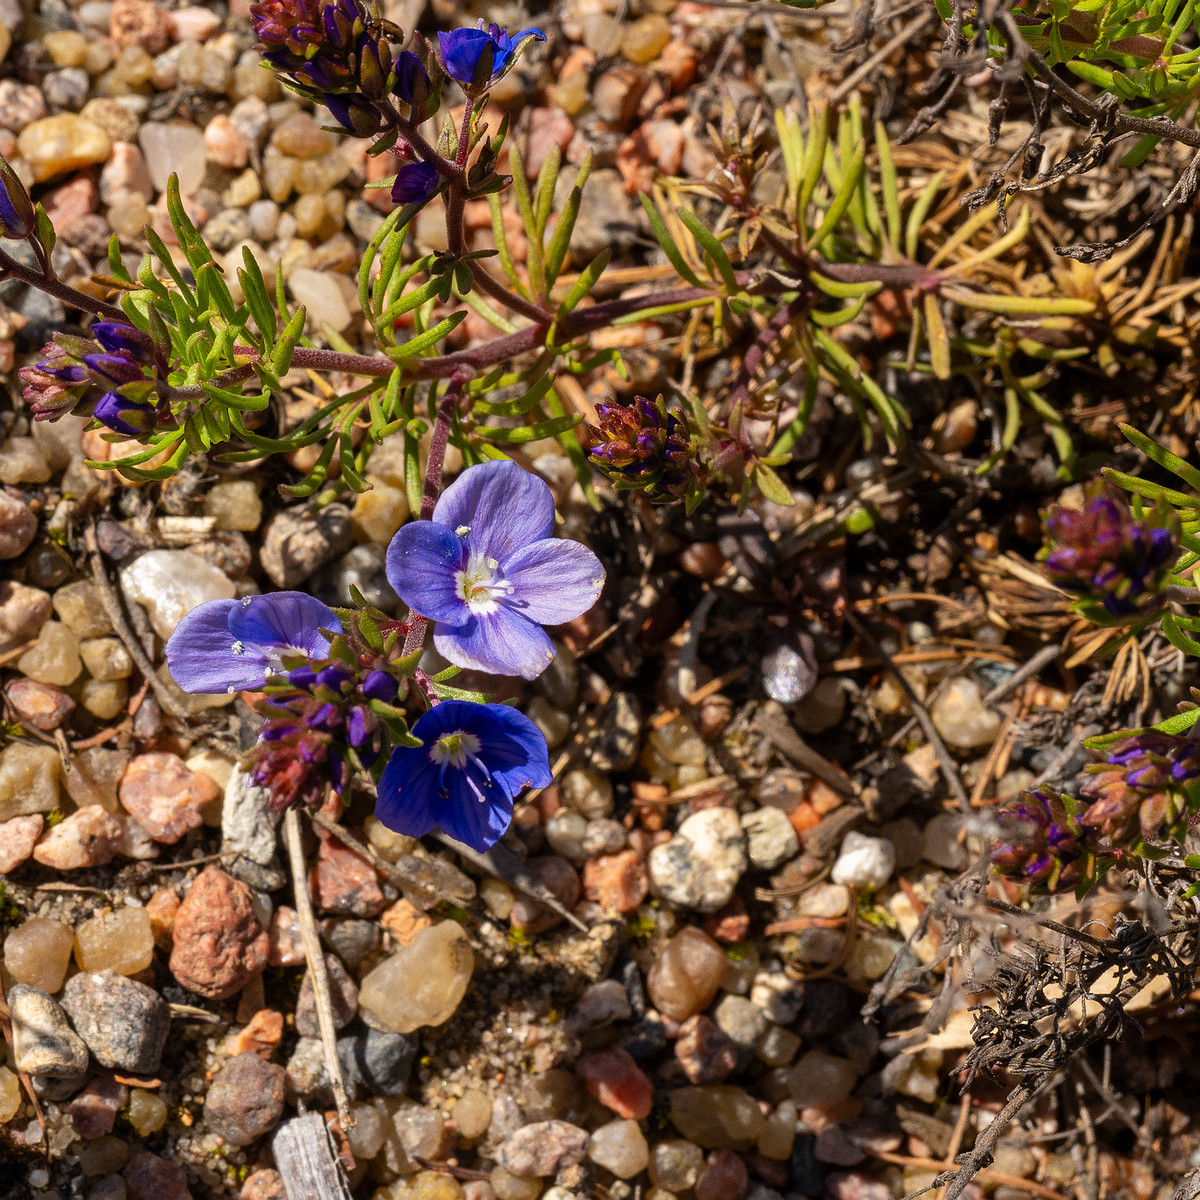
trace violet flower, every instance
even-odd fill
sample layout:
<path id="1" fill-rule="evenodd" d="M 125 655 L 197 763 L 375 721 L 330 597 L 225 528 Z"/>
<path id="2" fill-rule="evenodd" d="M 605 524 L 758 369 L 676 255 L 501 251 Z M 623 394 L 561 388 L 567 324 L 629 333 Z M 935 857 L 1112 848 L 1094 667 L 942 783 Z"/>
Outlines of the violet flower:
<path id="1" fill-rule="evenodd" d="M 166 655 L 172 679 L 184 692 L 210 694 L 260 689 L 269 675 L 283 675 L 283 655 L 325 659 L 330 642 L 322 631 L 341 632 L 341 623 L 332 610 L 316 599 L 299 592 L 286 591 L 245 598 L 207 601 L 185 615 L 167 642 Z"/>
<path id="2" fill-rule="evenodd" d="M 424 743 L 420 748 L 401 747 L 394 750 L 379 783 L 375 815 L 385 826 L 407 836 L 420 837 L 437 827 L 453 838 L 482 853 L 501 837 L 512 820 L 513 800 L 525 786 L 546 787 L 553 780 L 544 736 L 530 719 L 510 706 L 447 700 L 435 706 L 417 721 L 410 732 Z"/>
<path id="3" fill-rule="evenodd" d="M 392 200 L 398 204 L 424 204 L 436 193 L 440 185 L 440 174 L 434 165 L 424 162 L 416 162 L 402 166 L 397 174 L 391 193 Z"/>
<path id="4" fill-rule="evenodd" d="M 1005 838 L 992 848 L 991 862 L 994 871 L 1047 892 L 1071 891 L 1084 877 L 1089 853 L 1078 822 L 1070 816 L 1060 793 L 1048 787 L 1022 792 L 997 813 Z"/>
<path id="5" fill-rule="evenodd" d="M 433 645 L 452 664 L 499 674 L 536 678 L 554 659 L 554 646 L 542 626 L 565 623 L 587 611 L 598 598 L 605 579 L 604 569 L 593 552 L 576 541 L 552 538 L 555 505 L 548 485 L 509 460 L 495 460 L 469 468 L 441 495 L 430 519 L 410 522 L 398 531 L 387 550 L 386 572 L 389 582 L 410 609 L 435 622 Z"/>
<path id="6" fill-rule="evenodd" d="M 464 28 L 438 34 L 442 65 L 447 74 L 469 92 L 478 94 L 494 84 L 506 71 L 525 44 L 532 40 L 546 41 L 545 34 L 538 28 L 527 29 L 512 37 L 494 22 L 484 31 L 482 19 L 476 29 Z"/>

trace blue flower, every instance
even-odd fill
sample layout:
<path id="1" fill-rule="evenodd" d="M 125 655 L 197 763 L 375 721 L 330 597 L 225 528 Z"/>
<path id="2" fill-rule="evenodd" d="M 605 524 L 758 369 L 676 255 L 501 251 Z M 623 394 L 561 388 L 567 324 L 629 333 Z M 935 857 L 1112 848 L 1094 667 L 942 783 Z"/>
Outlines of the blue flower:
<path id="1" fill-rule="evenodd" d="M 503 75 L 522 48 L 530 40 L 546 41 L 545 34 L 538 28 L 527 29 L 512 37 L 493 22 L 485 32 L 481 21 L 478 29 L 458 29 L 448 32 L 439 32 L 438 37 L 443 67 L 447 74 L 467 90 L 478 92 L 484 91 Z"/>
<path id="2" fill-rule="evenodd" d="M 554 502 L 548 485 L 509 460 L 495 460 L 469 468 L 442 494 L 429 521 L 413 521 L 401 528 L 391 542 L 386 555 L 386 577 L 409 608 L 435 622 L 434 646 L 446 659 L 457 666 L 534 679 L 554 660 L 554 646 L 542 626 L 566 623 L 588 610 L 599 596 L 606 573 L 594 553 L 576 541 L 553 538 Z"/>
<path id="3" fill-rule="evenodd" d="M 392 200 L 398 204 L 424 204 L 436 193 L 440 185 L 440 175 L 436 167 L 427 162 L 415 162 L 401 167 L 394 182 L 391 194 Z"/>
<path id="4" fill-rule="evenodd" d="M 423 743 L 419 748 L 402 747 L 394 750 L 379 782 L 376 816 L 387 828 L 417 838 L 438 827 L 453 838 L 481 852 L 494 845 L 511 823 L 514 799 L 525 786 L 546 787 L 552 780 L 546 743 L 536 725 L 527 716 L 505 705 L 445 700 L 416 721 L 411 733 Z"/>
<path id="5" fill-rule="evenodd" d="M 208 694 L 260 689 L 269 675 L 281 675 L 283 655 L 325 659 L 329 651 L 329 640 L 321 630 L 339 633 L 342 628 L 339 619 L 325 604 L 300 592 L 284 591 L 246 598 L 207 601 L 185 615 L 167 642 L 166 655 L 172 679 L 184 692 Z"/>
<path id="6" fill-rule="evenodd" d="M 114 392 L 106 392 L 96 401 L 93 411 L 93 417 L 111 430 L 132 437 L 137 437 L 152 429 L 157 422 L 158 415 L 155 409 L 140 403 Z"/>

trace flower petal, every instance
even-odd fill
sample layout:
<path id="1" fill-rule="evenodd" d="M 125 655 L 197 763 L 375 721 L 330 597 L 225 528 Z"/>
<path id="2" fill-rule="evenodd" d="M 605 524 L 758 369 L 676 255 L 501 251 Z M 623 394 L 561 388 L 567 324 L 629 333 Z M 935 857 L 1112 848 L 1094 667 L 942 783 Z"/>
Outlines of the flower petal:
<path id="1" fill-rule="evenodd" d="M 466 623 L 454 628 L 438 622 L 434 631 L 434 646 L 442 656 L 455 665 L 501 675 L 518 675 L 531 680 L 539 676 L 553 660 L 555 651 L 552 642 L 541 626 L 512 610 L 500 606 L 495 612 L 483 616 L 471 614 Z"/>
<path id="2" fill-rule="evenodd" d="M 548 484 L 510 460 L 491 461 L 468 468 L 440 497 L 432 515 L 432 520 L 455 530 L 465 527 L 471 531 L 465 536 L 470 551 L 495 559 L 503 566 L 511 555 L 524 546 L 549 537 L 554 528 L 554 501 Z"/>
<path id="3" fill-rule="evenodd" d="M 566 539 L 547 538 L 523 547 L 507 560 L 504 567 L 505 578 L 513 587 L 512 594 L 502 602 L 538 624 L 559 624 L 573 619 L 590 609 L 599 596 L 605 580 L 605 571 L 596 555 L 581 543 Z"/>
<path id="4" fill-rule="evenodd" d="M 269 660 L 253 646 L 238 654 L 233 653 L 235 638 L 229 629 L 230 615 L 241 602 L 231 599 L 219 599 L 203 603 L 185 614 L 166 643 L 166 657 L 171 677 L 181 690 L 195 694 L 220 694 L 235 690 L 253 690 L 262 686 Z"/>
<path id="5" fill-rule="evenodd" d="M 533 721 L 523 713 L 506 705 L 487 704 L 487 721 L 493 725 L 490 735 L 482 741 L 480 757 L 494 778 L 514 798 L 525 786 L 547 787 L 553 780 L 545 737 Z"/>
<path id="6" fill-rule="evenodd" d="M 512 797 L 505 792 L 496 780 L 487 781 L 482 789 L 485 799 L 481 801 L 468 784 L 466 776 L 468 771 L 475 775 L 476 785 L 481 786 L 485 781 L 477 768 L 469 767 L 464 770 L 447 773 L 446 782 L 448 794 L 439 805 L 437 824 L 450 837 L 480 852 L 486 851 L 499 840 L 511 823 L 513 808 Z"/>
<path id="7" fill-rule="evenodd" d="M 482 30 L 462 28 L 449 31 L 439 31 L 438 38 L 442 61 L 447 74 L 461 84 L 469 86 L 476 82 L 475 77 L 481 58 L 486 51 L 495 54 L 496 41 Z"/>
<path id="8" fill-rule="evenodd" d="M 443 523 L 417 520 L 402 526 L 393 538 L 387 550 L 385 572 L 391 586 L 410 609 L 432 620 L 458 626 L 470 618 L 470 611 L 455 585 L 455 573 L 462 569 L 467 543 Z"/>
<path id="9" fill-rule="evenodd" d="M 250 597 L 237 603 L 229 618 L 229 630 L 234 639 L 241 642 L 246 649 L 256 648 L 268 658 L 277 658 L 280 652 L 291 650 L 315 657 L 326 657 L 330 641 L 319 630 L 325 629 L 340 633 L 342 627 L 339 619 L 329 607 L 312 597 L 297 591 L 284 591 Z"/>
<path id="10" fill-rule="evenodd" d="M 424 836 L 438 824 L 436 809 L 438 799 L 437 780 L 438 768 L 430 759 L 426 748 L 401 747 L 394 750 L 379 782 L 375 815 L 389 829 L 413 838 Z"/>

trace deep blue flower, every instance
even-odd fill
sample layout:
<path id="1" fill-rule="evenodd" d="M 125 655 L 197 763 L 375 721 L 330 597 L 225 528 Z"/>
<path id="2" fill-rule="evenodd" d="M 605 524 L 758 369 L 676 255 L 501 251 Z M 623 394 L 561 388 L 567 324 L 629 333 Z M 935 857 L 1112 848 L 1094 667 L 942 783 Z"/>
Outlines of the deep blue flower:
<path id="1" fill-rule="evenodd" d="M 440 185 L 440 175 L 436 167 L 427 162 L 414 162 L 401 167 L 394 182 L 391 194 L 392 200 L 398 204 L 424 204 L 436 193 Z"/>
<path id="2" fill-rule="evenodd" d="M 505 705 L 446 700 L 432 708 L 413 725 L 412 734 L 424 744 L 418 748 L 401 747 L 394 750 L 378 786 L 376 816 L 385 826 L 408 836 L 419 837 L 438 827 L 453 838 L 481 852 L 494 845 L 511 823 L 514 799 L 525 786 L 546 787 L 553 781 L 544 736 L 527 716 Z"/>
<path id="3" fill-rule="evenodd" d="M 529 40 L 546 41 L 544 33 L 538 28 L 527 29 L 512 37 L 494 22 L 484 31 L 481 21 L 478 29 L 458 29 L 438 34 L 442 63 L 447 74 L 467 90 L 478 92 L 490 87 L 509 67 L 514 57 Z"/>
<path id="4" fill-rule="evenodd" d="M 588 610 L 599 596 L 606 573 L 594 553 L 576 541 L 553 538 L 554 501 L 547 483 L 508 460 L 496 460 L 468 468 L 441 496 L 429 521 L 410 521 L 394 536 L 386 555 L 386 575 L 393 588 L 412 610 L 435 622 L 434 645 L 446 659 L 457 666 L 534 679 L 554 660 L 554 646 L 542 626 L 566 623 Z"/>
<path id="5" fill-rule="evenodd" d="M 96 401 L 93 412 L 94 418 L 112 430 L 130 437 L 137 437 L 152 429 L 157 422 L 158 415 L 155 409 L 130 399 L 116 392 L 106 392 Z"/>
<path id="6" fill-rule="evenodd" d="M 328 655 L 329 642 L 322 630 L 341 632 L 340 619 L 323 603 L 301 592 L 283 591 L 249 598 L 207 601 L 185 615 L 167 642 L 166 655 L 171 677 L 184 692 L 211 694 L 261 689 L 268 675 L 281 675 L 283 655 L 299 655 L 322 660 Z"/>

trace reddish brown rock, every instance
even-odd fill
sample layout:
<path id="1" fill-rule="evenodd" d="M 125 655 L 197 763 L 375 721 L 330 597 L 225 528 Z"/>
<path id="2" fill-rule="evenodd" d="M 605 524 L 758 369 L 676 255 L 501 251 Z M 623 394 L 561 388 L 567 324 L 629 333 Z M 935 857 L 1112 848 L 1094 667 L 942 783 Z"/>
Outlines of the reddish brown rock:
<path id="1" fill-rule="evenodd" d="M 130 761 L 119 787 L 119 798 L 122 805 L 156 841 L 172 844 L 180 840 L 187 832 L 201 826 L 201 807 L 217 798 L 220 793 L 216 783 L 209 776 L 189 770 L 182 758 L 175 754 L 157 752 L 138 756 Z"/>
<path id="2" fill-rule="evenodd" d="M 310 884 L 314 903 L 324 911 L 360 917 L 377 916 L 386 905 L 375 870 L 364 858 L 331 838 L 323 838 L 320 843 L 316 863 L 310 875 Z"/>
<path id="3" fill-rule="evenodd" d="M 709 1017 L 698 1013 L 684 1022 L 675 1046 L 675 1054 L 689 1080 L 696 1085 L 713 1085 L 723 1083 L 738 1065 L 738 1052 L 736 1044 Z"/>
<path id="4" fill-rule="evenodd" d="M 282 1040 L 284 1022 L 282 1013 L 271 1009 L 259 1009 L 247 1024 L 227 1037 L 225 1047 L 231 1057 L 246 1053 L 253 1053 L 268 1061 Z"/>
<path id="5" fill-rule="evenodd" d="M 75 706 L 75 702 L 68 694 L 57 687 L 26 678 L 12 680 L 5 689 L 5 695 L 17 718 L 21 723 L 43 731 L 50 731 L 58 727 Z"/>
<path id="6" fill-rule="evenodd" d="M 175 917 L 173 932 L 174 945 L 169 962 L 170 970 L 181 985 L 210 999 L 225 999 L 239 991 L 267 962 L 269 938 L 255 914 L 249 887 L 215 867 L 207 867 L 195 880 L 183 900 Z"/>
<path id="7" fill-rule="evenodd" d="M 120 848 L 124 831 L 122 821 L 99 805 L 88 805 L 71 814 L 49 830 L 33 849 L 33 857 L 42 864 L 60 870 L 71 870 L 107 864 L 114 858 Z"/>
<path id="8" fill-rule="evenodd" d="M 15 817 L 0 823 L 0 876 L 9 873 L 31 857 L 44 825 L 44 820 L 40 812 Z"/>
<path id="9" fill-rule="evenodd" d="M 151 55 L 161 54 L 167 47 L 170 29 L 166 13 L 162 11 L 150 0 L 115 0 L 110 17 L 110 35 L 121 49 L 137 46 Z"/>
<path id="10" fill-rule="evenodd" d="M 736 896 L 719 910 L 708 915 L 705 920 L 705 932 L 718 941 L 732 944 L 745 940 L 749 932 L 750 920 L 743 901 Z"/>
<path id="11" fill-rule="evenodd" d="M 589 860 L 584 868 L 583 886 L 586 896 L 603 908 L 625 913 L 635 910 L 648 895 L 649 883 L 647 872 L 636 851 L 631 849 Z"/>
<path id="12" fill-rule="evenodd" d="M 729 1149 L 719 1149 L 711 1152 L 706 1166 L 695 1186 L 696 1200 L 740 1200 L 746 1193 L 749 1181 L 747 1168 L 739 1155 Z"/>
<path id="13" fill-rule="evenodd" d="M 193 1200 L 183 1168 L 178 1165 L 151 1153 L 135 1150 L 130 1156 L 121 1175 L 126 1185 L 128 1200 Z"/>
<path id="14" fill-rule="evenodd" d="M 127 1087 L 108 1077 L 99 1077 L 92 1080 L 83 1091 L 74 1098 L 69 1106 L 73 1129 L 82 1139 L 91 1139 L 111 1133 L 117 1112 L 128 1102 L 129 1092 Z"/>
<path id="15" fill-rule="evenodd" d="M 433 923 L 432 919 L 406 899 L 401 897 L 380 916 L 380 923 L 384 930 L 390 933 L 397 943 L 402 946 L 409 945 L 423 929 L 430 927 Z"/>
<path id="16" fill-rule="evenodd" d="M 653 1106 L 653 1088 L 649 1079 L 640 1069 L 630 1054 L 620 1047 L 610 1047 L 584 1057 L 579 1064 L 579 1073 L 586 1088 L 590 1094 L 624 1119 L 643 1120 L 649 1115 Z"/>
<path id="17" fill-rule="evenodd" d="M 581 891 L 580 879 L 574 869 L 566 859 L 553 855 L 527 859 L 526 866 L 555 896 L 566 909 L 571 909 L 579 899 Z M 564 919 L 549 907 L 521 893 L 516 899 L 510 914 L 511 925 L 530 933 L 540 933 L 552 928 Z"/>
<path id="18" fill-rule="evenodd" d="M 253 1172 L 245 1181 L 239 1194 L 239 1200 L 288 1200 L 281 1176 L 275 1169 L 266 1168 Z"/>

